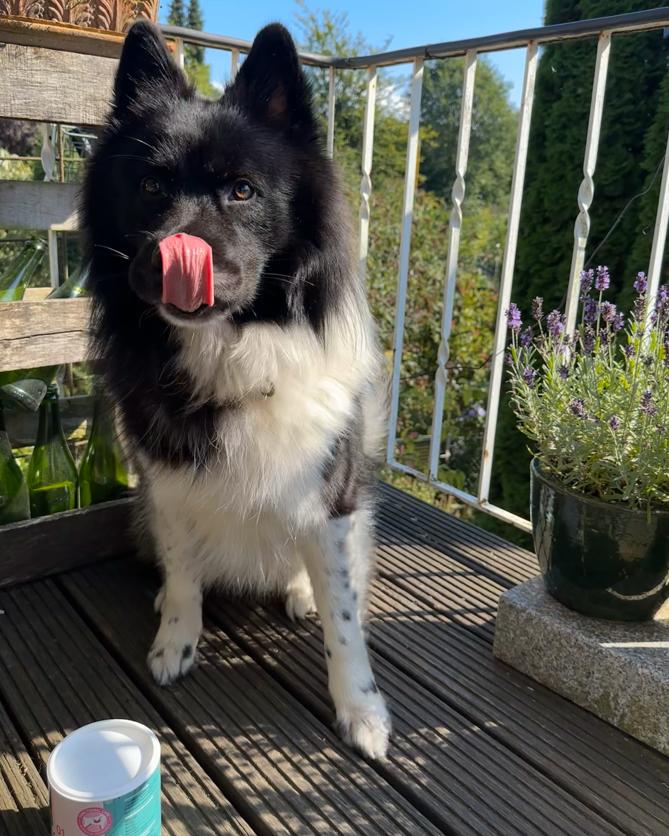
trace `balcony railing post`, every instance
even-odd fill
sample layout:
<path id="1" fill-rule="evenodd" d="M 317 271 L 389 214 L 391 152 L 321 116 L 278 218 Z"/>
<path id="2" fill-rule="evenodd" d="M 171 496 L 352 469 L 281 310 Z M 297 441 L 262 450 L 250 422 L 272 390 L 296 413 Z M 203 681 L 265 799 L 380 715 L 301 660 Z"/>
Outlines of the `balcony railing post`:
<path id="1" fill-rule="evenodd" d="M 663 168 L 651 253 L 648 271 L 647 306 L 646 316 L 648 326 L 653 310 L 660 283 L 664 258 L 669 218 L 669 135 L 668 135 Z"/>
<path id="2" fill-rule="evenodd" d="M 449 224 L 447 264 L 443 298 L 443 304 L 437 369 L 435 373 L 435 389 L 429 457 L 429 472 L 431 480 L 437 479 L 441 449 L 441 437 L 445 396 L 447 381 L 447 367 L 456 283 L 462 215 L 462 205 L 465 195 L 465 177 L 467 168 L 471 129 L 474 91 L 477 62 L 477 53 L 473 50 L 466 54 L 465 61 L 460 120 L 455 169 L 456 176 L 452 188 L 452 206 Z"/>
<path id="3" fill-rule="evenodd" d="M 580 276 L 584 266 L 586 249 L 590 228 L 590 218 L 589 211 L 594 195 L 594 175 L 596 167 L 605 95 L 611 43 L 611 32 L 603 32 L 598 39 L 597 51 L 583 169 L 584 176 L 579 189 L 578 196 L 579 211 L 574 228 L 574 242 L 567 298 L 565 309 L 567 333 L 573 333 L 576 324 L 580 286 Z"/>
<path id="4" fill-rule="evenodd" d="M 335 108 L 335 88 L 336 72 L 334 67 L 329 67 L 328 72 L 328 93 L 327 116 L 327 125 L 326 150 L 329 157 L 333 159 L 334 153 Z"/>
<path id="5" fill-rule="evenodd" d="M 486 504 L 489 495 L 499 404 L 503 374 L 504 352 L 507 334 L 506 314 L 511 298 L 526 166 L 536 78 L 538 44 L 532 43 L 527 47 L 525 68 L 509 206 L 507 232 L 501 273 L 495 333 L 494 338 L 484 431 L 478 495 L 479 501 Z"/>
<path id="6" fill-rule="evenodd" d="M 398 277 L 395 306 L 395 316 L 390 410 L 387 446 L 387 461 L 391 463 L 395 461 L 395 449 L 399 408 L 400 379 L 404 332 L 405 315 L 414 203 L 418 169 L 419 134 L 424 63 L 422 58 L 416 58 L 413 64 L 411 84 L 409 121 L 402 214 Z"/>
<path id="7" fill-rule="evenodd" d="M 182 38 L 175 38 L 175 59 L 178 67 L 183 70 L 185 67 L 184 46 L 184 42 Z"/>
<path id="8" fill-rule="evenodd" d="M 377 84 L 377 71 L 374 67 L 368 71 L 367 92 L 363 126 L 360 197 L 359 234 L 359 273 L 362 280 L 366 279 L 366 269 L 368 250 L 368 244 L 370 209 L 370 201 L 372 186 L 371 176 L 373 153 L 374 131 Z"/>
<path id="9" fill-rule="evenodd" d="M 239 59 L 239 49 L 232 49 L 230 53 L 230 61 L 231 63 L 230 70 L 231 82 L 235 78 L 238 71 Z"/>

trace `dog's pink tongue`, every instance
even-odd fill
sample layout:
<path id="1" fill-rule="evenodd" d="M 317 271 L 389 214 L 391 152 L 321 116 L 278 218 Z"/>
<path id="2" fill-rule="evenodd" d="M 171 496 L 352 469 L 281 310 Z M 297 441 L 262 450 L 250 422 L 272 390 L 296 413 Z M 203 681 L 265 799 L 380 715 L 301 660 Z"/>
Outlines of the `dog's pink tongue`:
<path id="1" fill-rule="evenodd" d="M 210 245 L 200 238 L 183 233 L 177 233 L 161 240 L 159 246 L 162 262 L 162 302 L 171 304 L 183 311 L 192 312 L 202 305 L 214 305 L 212 249 Z"/>

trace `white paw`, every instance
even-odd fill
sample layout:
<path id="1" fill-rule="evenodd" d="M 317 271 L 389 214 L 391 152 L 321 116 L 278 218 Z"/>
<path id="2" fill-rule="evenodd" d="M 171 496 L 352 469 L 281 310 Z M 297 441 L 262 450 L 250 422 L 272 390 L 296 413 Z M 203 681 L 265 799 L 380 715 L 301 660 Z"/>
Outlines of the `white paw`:
<path id="1" fill-rule="evenodd" d="M 184 615 L 167 615 L 164 611 L 159 630 L 147 658 L 148 665 L 152 675 L 156 682 L 161 685 L 166 685 L 183 676 L 193 667 L 196 659 L 196 651 L 201 629 L 201 621 L 199 617 L 195 616 L 188 617 Z"/>
<path id="2" fill-rule="evenodd" d="M 288 587 L 285 605 L 285 609 L 288 616 L 292 621 L 296 620 L 302 620 L 308 615 L 316 612 L 316 605 L 312 589 L 310 584 L 299 583 Z"/>
<path id="3" fill-rule="evenodd" d="M 381 760 L 386 757 L 391 730 L 391 719 L 383 697 L 377 692 L 372 695 L 373 699 L 365 698 L 364 702 L 356 704 L 346 704 L 340 707 L 337 712 L 337 724 L 339 732 L 344 741 L 358 750 L 364 755 L 372 759 Z"/>

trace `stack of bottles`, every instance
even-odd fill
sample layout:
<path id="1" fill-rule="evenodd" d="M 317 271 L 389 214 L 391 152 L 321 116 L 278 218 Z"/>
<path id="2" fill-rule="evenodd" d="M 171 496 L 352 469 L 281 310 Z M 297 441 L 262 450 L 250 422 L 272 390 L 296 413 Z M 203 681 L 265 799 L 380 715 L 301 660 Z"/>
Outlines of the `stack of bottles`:
<path id="1" fill-rule="evenodd" d="M 55 381 L 59 367 L 51 366 L 31 369 L 0 373 L 0 525 L 43 516 L 120 498 L 128 492 L 128 477 L 114 427 L 113 408 L 96 382 L 89 438 L 78 468 L 66 439 L 61 420 L 58 387 Z M 46 253 L 43 241 L 29 241 L 4 273 L 0 274 L 0 302 L 20 301 L 42 265 Z M 5 424 L 3 404 L 39 412 L 37 434 L 31 457 L 25 475 L 15 458 Z M 47 299 L 76 297 L 86 294 L 87 268 L 83 266 L 62 285 L 51 292 Z"/>
<path id="2" fill-rule="evenodd" d="M 90 435 L 78 468 L 67 442 L 61 420 L 57 384 L 50 384 L 40 407 L 36 440 L 25 477 L 14 457 L 4 422 L 2 407 L 0 403 L 0 525 L 44 516 L 121 498 L 128 493 L 128 477 L 119 443 L 115 433 L 112 407 L 100 388 L 96 387 Z"/>

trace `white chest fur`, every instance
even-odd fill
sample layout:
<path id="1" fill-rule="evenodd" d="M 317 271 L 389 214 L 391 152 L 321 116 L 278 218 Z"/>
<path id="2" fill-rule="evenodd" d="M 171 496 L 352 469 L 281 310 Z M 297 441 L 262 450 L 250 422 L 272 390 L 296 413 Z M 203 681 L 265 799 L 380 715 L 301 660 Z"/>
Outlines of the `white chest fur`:
<path id="1" fill-rule="evenodd" d="M 170 532 L 170 539 L 186 550 L 196 551 L 204 582 L 212 583 L 219 579 L 239 586 L 282 586 L 295 568 L 294 541 L 298 533 L 323 523 L 328 515 L 322 499 L 323 469 L 337 437 L 346 427 L 358 403 L 373 402 L 376 353 L 363 322 L 330 328 L 324 341 L 305 325 L 281 326 L 255 323 L 238 330 L 224 323 L 212 329 L 184 332 L 180 363 L 194 382 L 196 396 L 204 401 L 213 399 L 226 407 L 211 441 L 214 449 L 205 469 L 176 468 L 146 463 L 145 474 L 155 522 Z M 371 439 L 378 434 L 378 426 L 365 428 Z"/>

